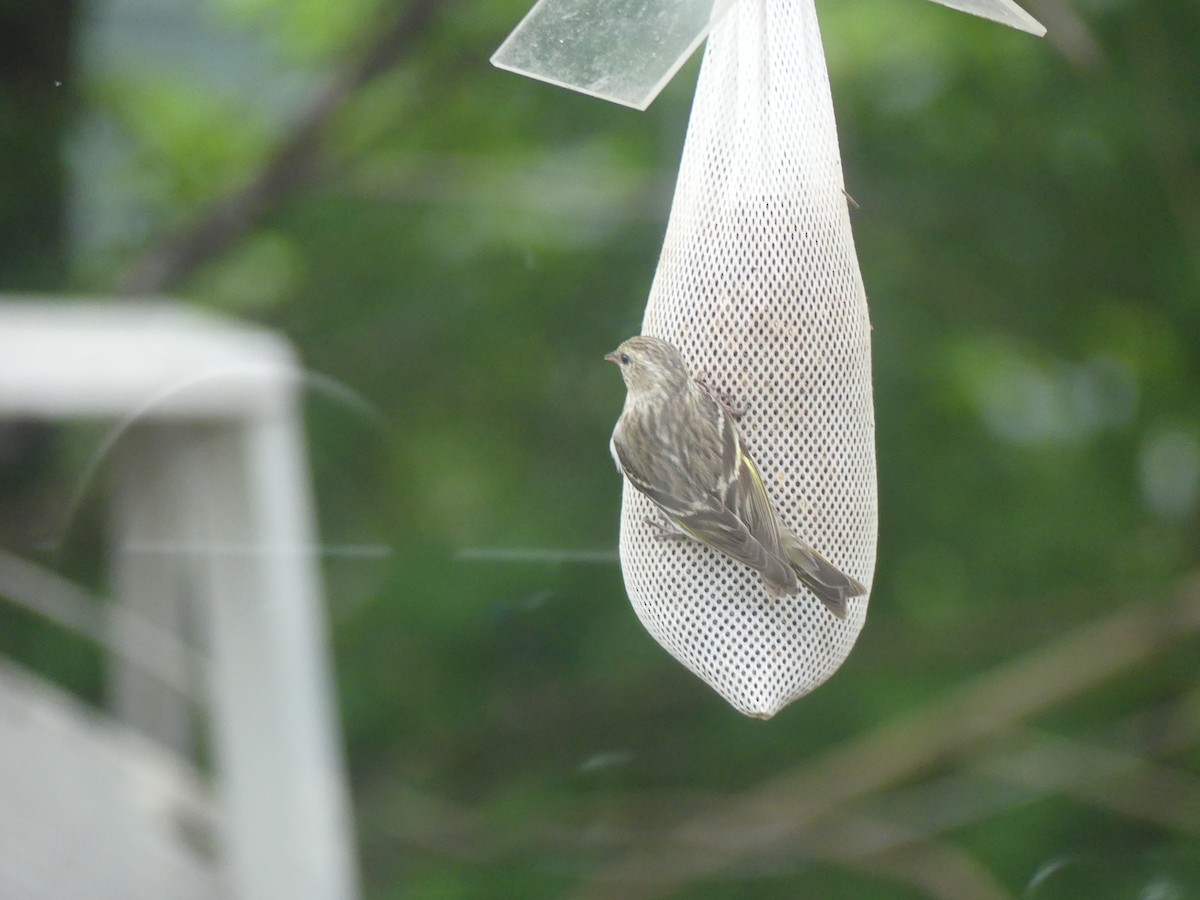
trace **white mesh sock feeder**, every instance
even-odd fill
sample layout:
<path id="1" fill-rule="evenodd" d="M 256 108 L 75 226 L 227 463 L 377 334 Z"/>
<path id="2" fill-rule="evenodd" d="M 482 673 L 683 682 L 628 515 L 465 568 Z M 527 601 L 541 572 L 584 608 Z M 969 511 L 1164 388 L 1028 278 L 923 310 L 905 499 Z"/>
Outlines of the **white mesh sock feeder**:
<path id="1" fill-rule="evenodd" d="M 877 527 L 876 482 L 868 309 L 851 233 L 829 83 L 813 0 L 739 0 L 711 31 L 699 79 L 664 244 L 641 331 L 678 347 L 694 373 L 744 411 L 740 429 L 782 517 L 795 533 L 869 588 L 874 570 Z M 654 504 L 627 483 L 622 503 L 620 553 L 626 587 L 639 620 L 662 646 L 746 715 L 767 718 L 827 680 L 847 657 L 865 621 L 869 595 L 851 599 L 846 620 L 838 620 L 804 587 L 796 598 L 771 599 L 752 570 L 696 542 L 663 539 Z M 588 3 L 594 0 L 542 0 L 525 22 L 548 5 Z M 967 7 L 995 3 L 1011 7 L 1006 0 L 966 0 Z M 521 31 L 520 25 L 496 56 L 501 57 Z M 557 74 L 546 79 L 570 85 L 569 78 Z M 581 89 L 599 94 L 595 79 Z M 617 96 L 612 98 L 640 107 L 645 103 Z"/>
<path id="2" fill-rule="evenodd" d="M 743 409 L 742 432 L 777 508 L 796 533 L 869 587 L 876 554 L 876 491 L 868 313 L 849 223 L 823 51 L 811 0 L 741 0 L 711 33 L 697 89 L 668 228 L 642 331 L 674 343 L 697 374 Z M 867 597 L 852 599 L 846 620 L 838 620 L 806 589 L 793 598 L 770 599 L 753 571 L 695 542 L 663 541 L 646 519 L 654 514 L 651 502 L 626 484 L 622 512 L 620 550 L 626 586 L 639 619 L 661 644 L 743 713 L 766 718 L 826 680 L 846 658 L 866 618 Z"/>

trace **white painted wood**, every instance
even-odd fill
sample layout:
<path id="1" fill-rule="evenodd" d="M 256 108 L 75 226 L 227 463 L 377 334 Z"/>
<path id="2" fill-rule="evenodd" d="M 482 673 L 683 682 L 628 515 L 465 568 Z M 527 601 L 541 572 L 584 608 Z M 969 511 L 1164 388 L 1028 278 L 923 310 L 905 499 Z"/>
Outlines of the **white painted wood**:
<path id="1" fill-rule="evenodd" d="M 288 344 L 279 336 L 166 303 L 0 302 L 0 417 L 109 418 L 116 421 L 111 451 L 115 456 L 113 536 L 118 610 L 112 622 L 142 621 L 176 632 L 192 619 L 208 641 L 209 707 L 222 811 L 221 854 L 233 897 L 249 900 L 348 900 L 358 895 L 349 810 L 332 696 L 317 556 L 317 536 L 298 403 L 302 375 Z M 177 748 L 192 741 L 190 717 L 168 690 L 134 668 L 114 662 L 113 701 L 121 716 Z"/>
<path id="2" fill-rule="evenodd" d="M 156 302 L 74 303 L 60 299 L 29 298 L 0 304 L 0 411 L 7 415 L 25 414 L 49 418 L 86 417 L 245 417 L 278 407 L 299 376 L 291 349 L 281 337 L 266 330 L 242 327 L 182 306 Z"/>
<path id="3" fill-rule="evenodd" d="M 0 897 L 27 900 L 210 900 L 232 896 L 213 857 L 217 813 L 210 795 L 192 767 L 157 744 L 127 729 L 71 695 L 11 663 L 0 661 L 0 850 Z"/>
<path id="4" fill-rule="evenodd" d="M 130 644 L 134 631 L 148 625 L 181 639 L 196 631 L 188 628 L 188 581 L 184 558 L 177 554 L 146 552 L 138 546 L 147 543 L 181 543 L 188 539 L 180 513 L 186 451 L 192 428 L 188 423 L 163 423 L 145 422 L 127 427 L 114 447 L 111 525 L 113 539 L 111 553 L 113 595 L 119 601 L 107 604 L 109 631 L 118 647 Z M 196 751 L 193 708 L 173 686 L 191 678 L 186 656 L 175 656 L 161 660 L 169 671 L 151 675 L 131 660 L 115 657 L 108 662 L 109 703 L 116 717 L 189 758 Z"/>

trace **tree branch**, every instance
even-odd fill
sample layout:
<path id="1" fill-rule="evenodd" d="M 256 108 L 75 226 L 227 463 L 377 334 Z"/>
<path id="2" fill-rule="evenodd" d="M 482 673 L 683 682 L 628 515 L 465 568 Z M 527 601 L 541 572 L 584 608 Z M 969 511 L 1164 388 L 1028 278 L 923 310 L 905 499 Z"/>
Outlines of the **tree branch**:
<path id="1" fill-rule="evenodd" d="M 917 774 L 940 761 L 968 754 L 985 741 L 1010 731 L 1022 721 L 1150 659 L 1162 647 L 1200 629 L 1200 577 L 1194 574 L 1183 581 L 1170 604 L 1159 608 L 1140 602 L 1113 612 L 985 675 L 921 709 L 825 753 L 808 766 L 781 775 L 744 794 L 683 820 L 668 834 L 598 872 L 570 896 L 575 900 L 620 896 L 626 900 L 648 900 L 669 895 L 688 883 L 720 872 L 755 854 L 766 842 L 779 843 L 796 839 L 819 819 L 873 793 Z"/>
<path id="2" fill-rule="evenodd" d="M 163 292 L 177 285 L 202 264 L 220 253 L 296 190 L 310 181 L 317 170 L 322 135 L 359 89 L 403 60 L 429 25 L 435 11 L 446 6 L 436 0 L 412 0 L 390 29 L 384 30 L 364 58 L 327 84 L 318 94 L 258 174 L 247 185 L 216 202 L 183 231 L 147 252 L 120 277 L 117 288 L 123 293 L 140 294 Z"/>

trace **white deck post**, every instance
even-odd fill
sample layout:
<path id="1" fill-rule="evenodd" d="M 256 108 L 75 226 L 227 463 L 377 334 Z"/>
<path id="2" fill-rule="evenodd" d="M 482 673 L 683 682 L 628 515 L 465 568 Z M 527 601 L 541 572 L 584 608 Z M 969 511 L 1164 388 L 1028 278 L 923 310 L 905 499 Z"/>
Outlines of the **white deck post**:
<path id="1" fill-rule="evenodd" d="M 248 422 L 206 427 L 189 446 L 185 503 L 200 526 L 194 530 L 208 616 L 216 750 L 227 805 L 230 861 L 240 898 L 350 898 L 352 862 L 343 837 L 351 832 L 342 792 L 340 751 L 328 726 L 333 712 L 318 583 L 315 533 L 309 503 L 293 487 L 307 481 L 302 439 L 294 411 L 283 408 Z"/>
<path id="2" fill-rule="evenodd" d="M 114 450 L 110 524 L 112 537 L 111 558 L 113 595 L 120 600 L 110 604 L 109 630 L 129 628 L 132 615 L 176 637 L 183 638 L 196 614 L 187 615 L 187 571 L 179 554 L 146 552 L 149 545 L 183 544 L 188 538 L 180 505 L 187 430 L 178 423 L 167 425 L 144 423 L 126 429 Z M 108 698 L 113 712 L 119 719 L 187 758 L 196 751 L 192 708 L 178 692 L 129 661 L 113 657 L 108 664 Z M 187 660 L 170 656 L 160 661 L 171 666 L 180 684 L 194 674 L 186 671 Z"/>

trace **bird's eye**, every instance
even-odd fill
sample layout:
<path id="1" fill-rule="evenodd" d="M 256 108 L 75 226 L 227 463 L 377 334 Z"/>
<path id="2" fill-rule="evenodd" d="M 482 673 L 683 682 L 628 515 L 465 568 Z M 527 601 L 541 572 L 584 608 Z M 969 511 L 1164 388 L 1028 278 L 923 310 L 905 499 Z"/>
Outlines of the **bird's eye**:
<path id="1" fill-rule="evenodd" d="M 620 356 L 620 361 L 622 365 L 626 365 L 630 362 L 630 358 L 628 354 L 622 353 Z"/>

